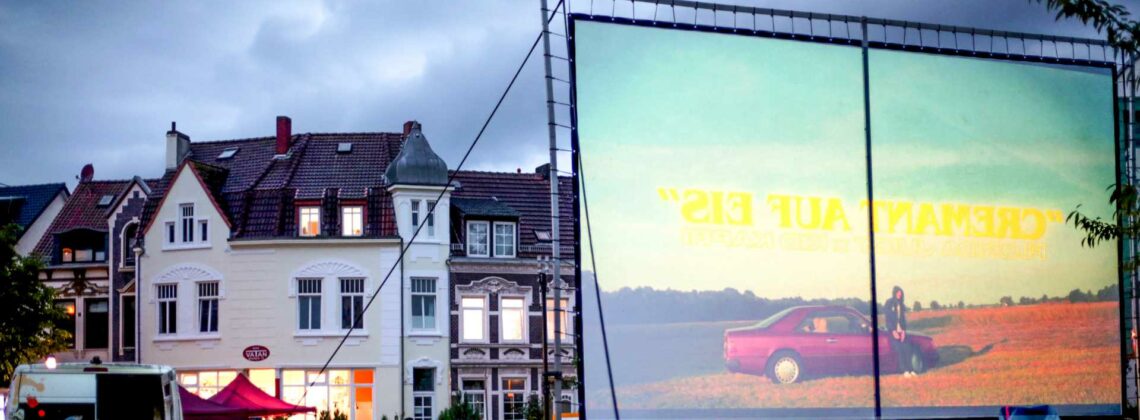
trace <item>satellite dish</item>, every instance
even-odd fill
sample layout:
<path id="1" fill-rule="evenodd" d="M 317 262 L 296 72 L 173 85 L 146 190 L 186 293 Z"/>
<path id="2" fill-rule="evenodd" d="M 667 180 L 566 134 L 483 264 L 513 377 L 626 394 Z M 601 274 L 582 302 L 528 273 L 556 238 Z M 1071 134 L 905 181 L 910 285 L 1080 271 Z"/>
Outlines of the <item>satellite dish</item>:
<path id="1" fill-rule="evenodd" d="M 88 163 L 82 168 L 80 176 L 80 182 L 84 182 L 91 181 L 93 178 L 94 173 L 94 169 L 92 164 Z"/>

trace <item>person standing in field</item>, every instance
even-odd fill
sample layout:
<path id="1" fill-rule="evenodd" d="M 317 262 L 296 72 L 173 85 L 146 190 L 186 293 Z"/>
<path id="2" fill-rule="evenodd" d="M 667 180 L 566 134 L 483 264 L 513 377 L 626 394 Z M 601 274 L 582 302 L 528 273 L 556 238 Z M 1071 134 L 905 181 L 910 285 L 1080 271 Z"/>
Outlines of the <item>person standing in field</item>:
<path id="1" fill-rule="evenodd" d="M 917 376 L 911 365 L 911 347 L 906 343 L 907 333 L 906 309 L 903 289 L 897 285 L 892 290 L 892 297 L 885 302 L 886 329 L 890 335 L 889 342 L 891 349 L 898 357 L 899 370 L 907 378 Z"/>

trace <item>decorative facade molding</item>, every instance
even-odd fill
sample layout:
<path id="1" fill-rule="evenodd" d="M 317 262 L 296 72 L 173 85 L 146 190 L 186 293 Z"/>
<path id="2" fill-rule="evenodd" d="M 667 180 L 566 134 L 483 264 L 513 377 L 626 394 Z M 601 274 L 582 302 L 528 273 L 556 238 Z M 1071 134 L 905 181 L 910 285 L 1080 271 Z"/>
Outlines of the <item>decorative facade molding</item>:
<path id="1" fill-rule="evenodd" d="M 523 360 L 528 359 L 529 355 L 527 351 L 521 349 L 513 348 L 511 349 L 506 349 L 502 351 L 500 358 L 504 360 Z"/>
<path id="2" fill-rule="evenodd" d="M 187 282 L 209 281 L 214 280 L 224 280 L 220 272 L 206 266 L 195 264 L 178 264 L 167 269 L 153 279 L 152 284 L 168 283 Z"/>
<path id="3" fill-rule="evenodd" d="M 462 273 L 466 274 L 475 273 L 486 273 L 490 272 L 508 274 L 532 274 L 537 276 L 541 266 L 537 261 L 528 259 L 515 259 L 472 257 L 452 257 L 450 261 L 450 270 L 454 273 Z M 574 276 L 574 262 L 570 259 L 563 259 L 562 264 L 562 276 Z"/>
<path id="4" fill-rule="evenodd" d="M 413 384 L 413 373 L 415 368 L 434 368 L 436 385 L 442 385 L 443 373 L 444 375 L 443 363 L 427 357 L 422 357 L 408 363 L 405 370 L 405 384 Z"/>
<path id="5" fill-rule="evenodd" d="M 517 283 L 500 277 L 491 276 L 483 279 L 472 282 L 466 285 L 460 285 L 456 286 L 457 292 L 454 297 L 456 304 L 460 304 L 462 294 L 499 294 L 528 295 L 532 289 L 527 286 L 521 286 Z"/>
<path id="6" fill-rule="evenodd" d="M 461 360 L 489 360 L 488 352 L 484 350 L 476 348 L 469 348 L 458 353 Z"/>
<path id="7" fill-rule="evenodd" d="M 322 261 L 308 264 L 293 273 L 292 278 L 314 278 L 337 277 L 368 277 L 367 272 L 353 264 L 342 261 L 330 260 L 332 261 Z"/>

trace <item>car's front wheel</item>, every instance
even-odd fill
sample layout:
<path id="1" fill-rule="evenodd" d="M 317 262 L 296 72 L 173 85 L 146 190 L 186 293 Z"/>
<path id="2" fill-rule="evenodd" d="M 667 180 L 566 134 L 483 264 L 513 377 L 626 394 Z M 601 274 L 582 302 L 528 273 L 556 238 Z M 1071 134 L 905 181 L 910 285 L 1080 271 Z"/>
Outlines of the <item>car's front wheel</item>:
<path id="1" fill-rule="evenodd" d="M 798 357 L 793 353 L 789 352 L 779 352 L 772 356 L 768 365 L 768 375 L 775 384 L 789 384 L 794 383 L 802 377 L 802 364 Z"/>

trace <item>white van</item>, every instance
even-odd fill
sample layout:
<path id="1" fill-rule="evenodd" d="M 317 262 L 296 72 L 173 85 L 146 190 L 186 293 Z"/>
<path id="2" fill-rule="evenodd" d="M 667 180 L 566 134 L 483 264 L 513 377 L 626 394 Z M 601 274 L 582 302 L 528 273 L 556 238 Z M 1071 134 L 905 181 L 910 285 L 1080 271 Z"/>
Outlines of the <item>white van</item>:
<path id="1" fill-rule="evenodd" d="M 50 369 L 46 364 L 19 365 L 12 375 L 5 415 L 6 420 L 58 419 L 63 420 L 101 420 L 140 419 L 183 420 L 182 410 L 174 370 L 167 366 L 132 364 L 102 364 L 96 359 L 89 363 L 62 363 Z"/>

